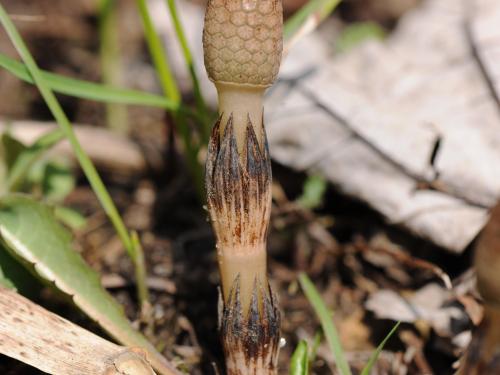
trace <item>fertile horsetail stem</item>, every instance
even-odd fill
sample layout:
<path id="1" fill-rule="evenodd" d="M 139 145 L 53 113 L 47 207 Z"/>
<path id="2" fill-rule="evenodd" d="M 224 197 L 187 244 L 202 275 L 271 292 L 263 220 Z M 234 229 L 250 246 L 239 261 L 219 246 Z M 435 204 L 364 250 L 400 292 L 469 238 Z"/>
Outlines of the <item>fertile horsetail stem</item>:
<path id="1" fill-rule="evenodd" d="M 280 316 L 276 299 L 268 284 L 266 266 L 266 243 L 271 207 L 271 167 L 263 119 L 263 97 L 265 90 L 276 80 L 282 53 L 282 6 L 280 0 L 208 0 L 203 37 L 206 69 L 218 92 L 220 116 L 212 131 L 206 163 L 206 184 L 208 208 L 216 236 L 218 260 L 222 284 L 220 327 L 228 374 L 275 374 L 278 351 Z"/>

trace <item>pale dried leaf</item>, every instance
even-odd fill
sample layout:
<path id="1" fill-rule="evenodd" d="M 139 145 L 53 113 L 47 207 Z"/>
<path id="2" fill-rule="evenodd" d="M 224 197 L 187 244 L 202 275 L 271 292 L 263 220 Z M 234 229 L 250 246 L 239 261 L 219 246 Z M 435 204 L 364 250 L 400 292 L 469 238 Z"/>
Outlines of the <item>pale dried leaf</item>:
<path id="1" fill-rule="evenodd" d="M 500 51 L 500 3 L 492 0 L 426 0 L 420 7 L 403 18 L 394 34 L 385 42 L 369 42 L 343 55 L 332 57 L 333 45 L 327 35 L 317 32 L 305 38 L 291 51 L 282 68 L 281 81 L 273 88 L 267 104 L 270 148 L 274 159 L 291 167 L 323 174 L 343 191 L 367 202 L 382 213 L 392 222 L 405 225 L 416 233 L 454 251 L 462 251 L 483 226 L 487 216 L 487 208 L 496 201 L 500 187 L 500 120 L 497 96 L 499 71 L 497 62 Z M 439 144 L 434 165 L 430 162 L 437 140 Z M 481 60 L 474 56 L 472 45 L 477 50 Z M 488 79 L 494 82 L 490 88 Z"/>
<path id="2" fill-rule="evenodd" d="M 141 352 L 128 349 L 107 341 L 84 329 L 46 310 L 23 297 L 13 291 L 0 287 L 0 349 L 0 353 L 26 363 L 50 374 L 71 375 L 151 375 L 155 373 L 144 358 Z"/>
<path id="3" fill-rule="evenodd" d="M 405 296 L 394 291 L 385 289 L 378 291 L 371 295 L 366 303 L 366 308 L 374 313 L 378 318 L 413 323 L 420 321 L 428 323 L 440 336 L 447 337 L 453 337 L 459 332 L 454 332 L 452 325 L 453 321 L 462 321 L 467 319 L 465 311 L 457 306 L 452 304 L 452 292 L 443 288 L 437 284 L 429 284 L 410 296 Z"/>
<path id="4" fill-rule="evenodd" d="M 131 141 L 108 130 L 87 125 L 75 125 L 75 132 L 82 146 L 92 159 L 99 167 L 116 171 L 129 175 L 132 175 L 145 172 L 146 166 L 146 161 L 138 145 Z M 39 137 L 48 132 L 56 129 L 57 125 L 52 122 L 30 121 L 8 121 L 0 118 L 0 133 L 9 131 L 12 136 L 27 145 L 31 144 Z M 74 153 L 68 141 L 63 140 L 50 152 L 60 155 L 64 155 L 74 158 Z"/>

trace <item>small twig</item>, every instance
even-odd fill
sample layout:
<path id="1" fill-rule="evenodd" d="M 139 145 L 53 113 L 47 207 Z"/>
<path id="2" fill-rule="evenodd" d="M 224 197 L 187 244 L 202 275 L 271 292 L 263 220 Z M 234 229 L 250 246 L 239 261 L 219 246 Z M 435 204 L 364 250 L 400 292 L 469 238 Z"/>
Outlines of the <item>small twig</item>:
<path id="1" fill-rule="evenodd" d="M 363 252 L 374 251 L 384 253 L 390 256 L 403 264 L 413 268 L 418 268 L 427 270 L 431 272 L 441 279 L 448 290 L 450 290 L 453 288 L 451 280 L 447 273 L 439 267 L 432 263 L 422 259 L 416 258 L 400 250 L 377 246 L 378 247 L 369 246 L 365 241 L 360 238 L 357 238 L 354 244 L 355 248 Z"/>

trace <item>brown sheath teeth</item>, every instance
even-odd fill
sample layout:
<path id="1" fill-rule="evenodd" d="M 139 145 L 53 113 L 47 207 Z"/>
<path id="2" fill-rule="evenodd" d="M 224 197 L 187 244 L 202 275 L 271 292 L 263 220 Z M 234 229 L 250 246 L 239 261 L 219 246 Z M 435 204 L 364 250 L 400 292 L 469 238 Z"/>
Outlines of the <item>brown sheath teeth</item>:
<path id="1" fill-rule="evenodd" d="M 218 242 L 224 246 L 252 246 L 265 243 L 268 229 L 268 219 L 270 212 L 270 199 L 271 168 L 265 135 L 263 145 L 259 145 L 252 125 L 249 119 L 246 129 L 245 145 L 241 157 L 239 154 L 233 127 L 232 115 L 225 126 L 222 140 L 220 136 L 220 118 L 214 127 L 209 145 L 205 177 L 210 215 L 213 222 Z M 233 229 L 229 231 L 224 228 L 216 229 L 224 223 Z"/>
<path id="2" fill-rule="evenodd" d="M 274 374 L 277 370 L 277 359 L 279 350 L 280 332 L 280 314 L 276 297 L 268 284 L 267 291 L 255 281 L 250 308 L 246 316 L 242 310 L 241 305 L 239 287 L 239 276 L 234 281 L 228 301 L 219 305 L 223 309 L 219 314 L 220 318 L 219 327 L 226 359 L 227 374 L 232 375 Z"/>

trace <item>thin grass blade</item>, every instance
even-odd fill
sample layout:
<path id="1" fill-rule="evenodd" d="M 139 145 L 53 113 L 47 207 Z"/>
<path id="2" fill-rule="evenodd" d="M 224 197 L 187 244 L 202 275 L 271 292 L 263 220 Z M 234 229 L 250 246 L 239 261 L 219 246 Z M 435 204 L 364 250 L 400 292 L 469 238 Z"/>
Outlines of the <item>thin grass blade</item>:
<path id="1" fill-rule="evenodd" d="M 381 352 L 385 346 L 387 342 L 393 335 L 397 330 L 401 322 L 397 322 L 395 325 L 379 345 L 375 351 L 374 351 L 365 367 L 363 369 L 361 373 L 361 375 L 370 375 L 371 371 L 379 356 Z"/>
<path id="2" fill-rule="evenodd" d="M 182 108 L 178 103 L 174 101 L 162 96 L 140 91 L 119 88 L 112 86 L 75 79 L 40 70 L 42 76 L 49 87 L 56 92 L 75 97 L 92 100 L 100 102 L 133 105 L 141 105 L 162 108 L 172 111 L 182 110 L 189 111 L 185 108 Z M 35 83 L 26 65 L 8 57 L 0 52 L 0 66 L 8 71 L 20 79 L 31 84 Z"/>
<path id="3" fill-rule="evenodd" d="M 136 0 L 137 5 L 140 13 L 144 28 L 146 39 L 152 59 L 165 95 L 176 103 L 180 103 L 181 99 L 181 95 L 167 59 L 166 51 L 163 47 L 162 42 L 154 27 L 154 25 L 149 12 L 146 0 Z"/>
<path id="4" fill-rule="evenodd" d="M 344 354 L 340 341 L 338 333 L 334 325 L 330 312 L 324 303 L 319 293 L 311 281 L 305 273 L 299 273 L 299 282 L 305 294 L 312 306 L 321 324 L 326 338 L 336 362 L 339 372 L 343 375 L 352 375 L 350 368 Z"/>
<path id="5" fill-rule="evenodd" d="M 342 0 L 311 0 L 292 16 L 287 21 L 284 26 L 285 51 L 289 50 L 290 47 L 296 40 L 312 31 L 325 19 L 330 15 L 340 2 Z"/>
<path id="6" fill-rule="evenodd" d="M 102 80 L 107 84 L 116 85 L 122 83 L 123 71 L 120 56 L 119 35 L 116 31 L 118 28 L 117 6 L 117 1 L 113 0 L 100 0 L 99 17 L 99 34 L 100 48 L 99 52 L 100 56 Z M 129 130 L 127 107 L 113 103 L 107 103 L 106 108 L 106 118 L 108 127 L 122 134 L 128 134 Z"/>
<path id="7" fill-rule="evenodd" d="M 204 139 L 202 143 L 204 144 L 208 143 L 209 134 L 210 118 L 207 107 L 200 88 L 200 83 L 195 68 L 192 55 L 177 9 L 175 0 L 166 0 L 168 6 L 177 37 L 181 47 L 186 65 L 191 77 L 193 85 L 193 91 L 198 112 L 204 121 L 200 122 L 200 127 L 201 133 Z"/>
<path id="8" fill-rule="evenodd" d="M 306 340 L 301 340 L 297 346 L 291 358 L 290 369 L 290 375 L 308 375 L 309 371 L 309 365 L 308 346 Z"/>

